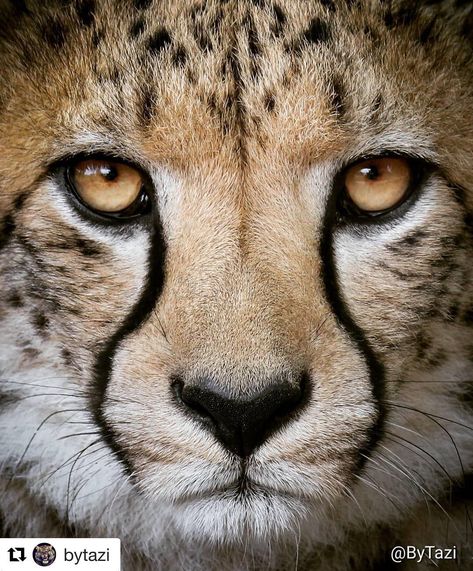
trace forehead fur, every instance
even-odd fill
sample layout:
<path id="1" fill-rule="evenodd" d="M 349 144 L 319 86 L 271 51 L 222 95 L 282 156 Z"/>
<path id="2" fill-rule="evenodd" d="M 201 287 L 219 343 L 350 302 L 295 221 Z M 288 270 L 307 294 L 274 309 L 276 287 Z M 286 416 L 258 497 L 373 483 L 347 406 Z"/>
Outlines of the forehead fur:
<path id="1" fill-rule="evenodd" d="M 228 157 L 238 155 L 246 164 L 269 149 L 296 163 L 307 164 L 336 152 L 350 141 L 372 136 L 402 119 L 404 127 L 427 132 L 452 169 L 468 170 L 466 145 L 472 140 L 471 125 L 463 120 L 469 112 L 473 71 L 471 43 L 472 7 L 449 1 L 431 3 L 326 0 L 314 1 L 254 1 L 204 2 L 84 0 L 67 2 L 8 2 L 1 0 L 2 26 L 0 49 L 3 71 L 0 80 L 0 137 L 4 145 L 14 147 L 18 157 L 38 167 L 65 152 L 74 153 L 78 136 L 88 132 L 87 148 L 91 151 L 104 138 L 122 154 L 135 153 L 181 170 L 206 161 L 218 153 Z M 15 167 L 2 164 L 2 172 Z"/>

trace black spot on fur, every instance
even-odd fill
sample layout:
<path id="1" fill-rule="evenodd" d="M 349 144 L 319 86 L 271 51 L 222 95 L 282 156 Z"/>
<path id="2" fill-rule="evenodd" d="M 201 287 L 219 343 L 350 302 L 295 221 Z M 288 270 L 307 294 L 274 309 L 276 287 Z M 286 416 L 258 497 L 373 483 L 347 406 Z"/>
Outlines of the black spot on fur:
<path id="1" fill-rule="evenodd" d="M 345 103 L 345 90 L 340 80 L 334 78 L 331 85 L 331 101 L 334 112 L 339 118 L 344 114 L 346 110 Z"/>
<path id="2" fill-rule="evenodd" d="M 464 312 L 461 319 L 464 324 L 469 326 L 473 326 L 473 306 L 464 311 Z"/>
<path id="3" fill-rule="evenodd" d="M 466 213 L 464 217 L 464 226 L 468 233 L 473 234 L 473 214 L 471 213 Z"/>
<path id="4" fill-rule="evenodd" d="M 38 357 L 40 353 L 37 348 L 30 347 L 26 347 L 28 348 L 23 349 L 22 354 L 23 359 L 27 359 L 32 360 Z"/>
<path id="5" fill-rule="evenodd" d="M 98 30 L 94 29 L 92 37 L 92 43 L 94 47 L 94 48 L 98 48 L 100 44 L 103 40 L 104 38 L 104 34 L 103 30 Z"/>
<path id="6" fill-rule="evenodd" d="M 77 238 L 74 244 L 75 248 L 83 255 L 87 257 L 97 257 L 101 256 L 103 252 L 101 248 L 96 244 L 92 241 L 87 239 L 81 238 Z"/>
<path id="7" fill-rule="evenodd" d="M 195 85 L 197 82 L 197 78 L 195 72 L 188 66 L 186 69 L 185 74 L 186 78 L 190 84 Z"/>
<path id="8" fill-rule="evenodd" d="M 427 236 L 427 234 L 422 230 L 416 230 L 400 239 L 397 243 L 398 244 L 402 246 L 404 245 L 411 246 L 417 245 L 421 240 Z"/>
<path id="9" fill-rule="evenodd" d="M 148 41 L 148 49 L 153 55 L 157 55 L 171 43 L 171 38 L 168 32 L 165 28 L 161 28 L 153 34 L 153 35 Z"/>
<path id="10" fill-rule="evenodd" d="M 373 42 L 378 42 L 379 38 L 377 33 L 373 30 L 373 28 L 368 25 L 365 25 L 363 31 L 364 34 L 367 39 Z"/>
<path id="11" fill-rule="evenodd" d="M 140 115 L 141 123 L 145 126 L 149 125 L 152 120 L 155 106 L 154 97 L 153 91 L 149 88 L 144 88 L 143 93 L 141 99 L 141 103 L 140 107 L 141 111 Z"/>
<path id="12" fill-rule="evenodd" d="M 271 27 L 272 32 L 276 37 L 280 36 L 283 30 L 286 23 L 286 16 L 285 14 L 279 5 L 275 3 L 273 5 L 274 23 Z"/>
<path id="13" fill-rule="evenodd" d="M 185 49 L 182 45 L 179 45 L 175 50 L 172 55 L 172 59 L 173 63 L 176 67 L 182 67 L 185 65 L 187 58 L 187 53 Z"/>
<path id="14" fill-rule="evenodd" d="M 473 42 L 473 9 L 466 17 L 462 27 L 461 34 L 464 38 Z"/>
<path id="15" fill-rule="evenodd" d="M 19 308 L 24 306 L 24 303 L 22 298 L 18 292 L 13 292 L 8 296 L 7 301 L 8 304 L 15 308 Z"/>
<path id="16" fill-rule="evenodd" d="M 121 84 L 122 76 L 119 68 L 114 66 L 102 73 L 97 73 L 97 77 L 100 83 L 103 85 L 110 81 L 117 86 Z M 106 124 L 108 120 L 106 116 L 103 120 Z"/>
<path id="17" fill-rule="evenodd" d="M 233 80 L 234 89 L 232 93 L 228 95 L 225 102 L 226 108 L 224 109 L 225 123 L 225 128 L 231 129 L 231 125 L 235 127 L 239 134 L 236 140 L 236 152 L 240 154 L 244 159 L 246 151 L 246 147 L 244 143 L 244 138 L 247 133 L 247 114 L 245 105 L 240 95 L 243 86 L 241 63 L 237 54 L 231 49 L 227 51 L 223 64 L 223 70 L 224 76 L 230 76 Z"/>
<path id="18" fill-rule="evenodd" d="M 33 319 L 33 323 L 35 326 L 39 331 L 43 331 L 47 328 L 49 323 L 48 319 L 46 315 L 40 311 L 38 311 L 34 314 Z"/>
<path id="19" fill-rule="evenodd" d="M 433 18 L 424 28 L 421 32 L 419 36 L 419 40 L 421 44 L 426 44 L 431 41 L 434 37 L 434 33 L 433 33 L 435 25 L 435 19 Z"/>
<path id="20" fill-rule="evenodd" d="M 207 101 L 207 105 L 210 111 L 213 113 L 217 112 L 217 105 L 215 93 L 212 93 L 208 96 Z"/>
<path id="21" fill-rule="evenodd" d="M 257 31 L 252 18 L 249 18 L 247 23 L 248 45 L 250 56 L 254 57 L 259 56 L 261 51 L 260 44 Z"/>
<path id="22" fill-rule="evenodd" d="M 457 303 L 453 303 L 448 310 L 448 314 L 451 320 L 456 320 L 459 314 L 460 309 L 458 304 Z"/>
<path id="23" fill-rule="evenodd" d="M 417 10 L 414 4 L 409 6 L 405 6 L 394 12 L 389 12 L 385 14 L 384 21 L 387 28 L 390 29 L 400 26 L 407 26 L 415 20 L 417 16 Z"/>
<path id="24" fill-rule="evenodd" d="M 95 10 L 96 8 L 95 0 L 81 0 L 77 6 L 77 13 L 79 21 L 84 27 L 90 27 L 94 21 Z"/>
<path id="25" fill-rule="evenodd" d="M 215 12 L 214 12 L 210 18 L 208 25 L 209 29 L 210 29 L 215 33 L 220 29 L 222 20 L 223 20 L 224 16 L 224 9 L 223 11 L 221 4 Z"/>
<path id="26" fill-rule="evenodd" d="M 66 42 L 67 30 L 63 23 L 60 20 L 56 19 L 52 20 L 45 25 L 43 29 L 43 37 L 46 43 L 51 47 L 57 50 L 62 48 Z"/>
<path id="27" fill-rule="evenodd" d="M 143 34 L 143 33 L 145 29 L 145 20 L 142 18 L 138 18 L 133 24 L 130 29 L 130 37 L 135 38 Z"/>
<path id="28" fill-rule="evenodd" d="M 150 7 L 152 3 L 153 0 L 134 0 L 134 2 L 133 2 L 136 9 L 140 10 L 144 10 Z"/>
<path id="29" fill-rule="evenodd" d="M 281 7 L 277 4 L 273 4 L 273 11 L 278 24 L 283 25 L 286 23 L 286 16 L 284 12 Z"/>
<path id="30" fill-rule="evenodd" d="M 198 27 L 194 33 L 195 39 L 200 49 L 205 52 L 211 52 L 213 49 L 213 45 L 211 40 L 208 34 L 204 31 Z"/>
<path id="31" fill-rule="evenodd" d="M 264 107 L 266 111 L 270 112 L 274 111 L 275 105 L 275 96 L 271 93 L 266 93 L 264 99 Z"/>
<path id="32" fill-rule="evenodd" d="M 63 348 L 61 352 L 64 363 L 68 366 L 74 365 L 73 364 L 73 360 L 72 355 L 69 349 L 65 348 Z"/>
<path id="33" fill-rule="evenodd" d="M 435 368 L 440 366 L 447 361 L 447 354 L 443 349 L 439 349 L 441 350 L 436 351 L 433 355 L 429 357 L 428 362 L 428 366 L 432 368 Z"/>
<path id="34" fill-rule="evenodd" d="M 461 245 L 463 238 L 461 235 L 456 235 L 452 236 L 444 236 L 440 238 L 440 243 L 444 249 L 452 250 L 456 249 Z"/>
<path id="35" fill-rule="evenodd" d="M 93 241 L 82 237 L 77 234 L 62 240 L 51 241 L 46 244 L 46 248 L 52 250 L 65 250 L 63 251 L 75 250 L 87 257 L 91 257 L 95 258 L 104 254 L 104 253 L 101 247 Z M 54 266 L 59 269 L 59 266 Z"/>
<path id="36" fill-rule="evenodd" d="M 24 205 L 25 202 L 27 197 L 27 193 L 25 192 L 17 196 L 14 202 L 14 210 L 17 211 L 21 210 Z"/>
<path id="37" fill-rule="evenodd" d="M 334 0 L 320 0 L 320 3 L 325 7 L 331 12 L 333 12 L 336 10 L 336 6 L 335 5 Z"/>
<path id="38" fill-rule="evenodd" d="M 44 263 L 43 257 L 40 251 L 34 243 L 26 236 L 22 234 L 18 234 L 15 238 L 18 243 L 23 249 L 26 253 L 27 252 L 41 270 L 46 270 Z"/>
<path id="39" fill-rule="evenodd" d="M 2 223 L 0 227 L 0 250 L 4 248 L 7 244 L 14 232 L 16 227 L 15 221 L 11 213 L 8 213 L 4 218 Z"/>
<path id="40" fill-rule="evenodd" d="M 473 409 L 473 380 L 471 380 L 463 384 L 462 389 L 463 389 L 459 396 L 460 401 L 465 404 L 469 407 Z"/>
<path id="41" fill-rule="evenodd" d="M 418 337 L 416 345 L 417 350 L 416 353 L 418 359 L 424 359 L 427 353 L 431 347 L 432 345 L 432 340 L 426 335 L 422 335 L 422 334 L 418 336 Z"/>
<path id="42" fill-rule="evenodd" d="M 322 43 L 327 42 L 330 38 L 330 29 L 327 23 L 322 20 L 318 18 L 314 18 L 307 29 L 303 34 L 303 38 L 310 43 Z"/>
<path id="43" fill-rule="evenodd" d="M 252 17 L 249 15 L 244 24 L 247 32 L 248 51 L 250 56 L 250 72 L 252 77 L 255 78 L 259 75 L 259 63 L 257 59 L 261 52 L 261 48 L 259 39 L 257 31 Z"/>
<path id="44" fill-rule="evenodd" d="M 386 27 L 390 29 L 394 27 L 395 23 L 393 16 L 391 12 L 389 12 L 384 16 L 384 20 Z"/>
<path id="45" fill-rule="evenodd" d="M 219 116 L 222 131 L 226 136 L 230 133 L 232 125 L 232 117 L 231 110 L 234 105 L 234 98 L 229 95 L 224 98 L 223 102 Z"/>
<path id="46" fill-rule="evenodd" d="M 372 105 L 370 111 L 370 121 L 372 122 L 376 121 L 379 117 L 381 111 L 384 104 L 384 99 L 382 95 L 378 94 L 372 103 Z"/>
<path id="47" fill-rule="evenodd" d="M 7 392 L 0 392 L 0 408 L 5 408 L 21 399 L 21 395 L 15 392 L 11 391 Z M 4 537 L 3 534 L 2 537 Z"/>
<path id="48" fill-rule="evenodd" d="M 13 8 L 17 14 L 27 14 L 31 12 L 28 8 L 26 0 L 10 0 L 10 3 Z"/>

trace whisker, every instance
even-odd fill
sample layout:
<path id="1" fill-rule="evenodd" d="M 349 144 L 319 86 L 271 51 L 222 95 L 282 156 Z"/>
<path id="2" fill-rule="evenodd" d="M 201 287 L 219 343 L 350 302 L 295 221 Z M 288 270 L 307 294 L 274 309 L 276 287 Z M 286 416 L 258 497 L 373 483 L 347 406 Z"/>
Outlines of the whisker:
<path id="1" fill-rule="evenodd" d="M 455 484 L 455 479 L 450 476 L 450 475 L 443 465 L 431 454 L 416 444 L 404 438 L 397 434 L 386 431 L 388 438 L 391 437 L 390 440 L 397 443 L 407 449 L 415 453 L 420 457 L 423 457 L 415 450 L 413 450 L 406 445 L 393 439 L 393 437 L 397 438 L 410 445 L 414 447 L 426 455 L 436 463 L 452 484 Z"/>
<path id="2" fill-rule="evenodd" d="M 76 398 L 83 399 L 82 395 L 69 394 L 57 393 L 35 393 L 35 394 L 23 396 L 24 397 L 15 398 L 15 403 L 20 402 L 33 398 L 48 396 L 57 396 L 65 398 Z"/>
<path id="3" fill-rule="evenodd" d="M 102 442 L 101 439 L 97 439 L 88 445 L 80 451 L 75 453 L 63 463 L 58 467 L 53 470 L 40 484 L 40 489 L 60 470 L 64 467 L 68 465 L 78 454 L 82 454 L 88 449 L 97 444 Z M 96 452 L 95 450 L 90 453 Z"/>
<path id="4" fill-rule="evenodd" d="M 62 436 L 57 438 L 58 441 L 67 439 L 75 437 L 84 436 L 100 435 L 102 433 L 99 431 L 95 431 L 89 432 L 91 431 L 88 432 L 74 433 Z"/>
<path id="5" fill-rule="evenodd" d="M 451 422 L 458 425 L 468 429 L 473 430 L 473 428 L 451 419 L 446 418 L 413 408 L 405 406 L 400 407 L 403 408 L 409 409 L 414 411 L 425 415 L 433 422 L 443 431 L 444 431 L 452 443 L 455 449 L 462 473 L 463 481 L 465 481 L 465 473 L 464 466 L 462 461 L 461 456 L 455 441 L 450 433 L 437 419 L 445 420 L 447 422 Z M 392 403 L 396 406 L 401 406 L 395 403 Z"/>
<path id="6" fill-rule="evenodd" d="M 369 528 L 367 520 L 364 512 L 361 506 L 356 497 L 351 490 L 347 485 L 343 484 L 343 488 L 344 492 L 345 493 L 351 498 L 359 510 L 361 514 L 366 530 L 367 529 Z"/>
<path id="7" fill-rule="evenodd" d="M 394 496 L 398 500 L 400 499 L 392 494 L 389 494 L 385 489 L 380 487 L 366 476 L 362 476 L 358 474 L 355 474 L 355 478 L 356 478 L 369 487 L 373 489 L 379 493 L 383 497 L 391 503 L 398 512 L 403 513 L 403 508 L 394 502 L 389 496 Z"/>
<path id="8" fill-rule="evenodd" d="M 70 488 L 72 477 L 73 471 L 77 463 L 88 448 L 86 447 L 79 453 L 72 464 L 68 477 L 66 497 L 66 512 L 65 517 L 66 525 L 69 525 L 70 521 L 69 519 L 70 507 L 69 503 L 70 499 Z"/>
<path id="9" fill-rule="evenodd" d="M 56 411 L 50 414 L 45 418 L 43 420 L 37 428 L 33 434 L 28 442 L 26 447 L 16 464 L 15 471 L 17 470 L 22 463 L 34 439 L 37 435 L 43 426 L 47 423 L 49 419 L 56 415 L 65 413 L 66 412 L 81 412 L 81 409 L 63 409 L 65 410 Z M 12 475 L 8 484 L 7 485 L 7 490 L 10 483 L 14 476 Z"/>
<path id="10" fill-rule="evenodd" d="M 104 507 L 102 511 L 99 515 L 96 521 L 96 525 L 99 525 L 98 524 L 107 511 L 110 513 L 114 503 L 119 494 L 125 485 L 130 482 L 133 476 L 133 474 L 128 474 L 118 488 L 113 497 L 109 505 Z"/>
<path id="11" fill-rule="evenodd" d="M 5 384 L 3 383 L 14 384 L 24 386 L 30 386 L 38 388 L 42 388 L 64 390 L 69 390 L 75 392 L 80 392 L 85 395 L 88 393 L 85 390 L 80 388 L 59 386 L 37 383 L 32 383 L 21 381 L 15 381 L 8 379 L 0 379 L 0 385 Z M 48 377 L 40 379 L 43 381 L 49 379 L 56 380 L 60 380 L 62 377 Z"/>
<path id="12" fill-rule="evenodd" d="M 453 423 L 473 431 L 473 427 L 467 425 L 455 420 L 451 419 L 432 413 L 428 412 L 412 407 L 402 404 L 397 403 L 390 401 L 382 401 L 390 406 L 394 406 L 399 408 L 413 411 L 424 415 L 431 419 L 431 420 L 438 419 Z"/>
<path id="13" fill-rule="evenodd" d="M 81 475 L 85 482 L 79 485 L 71 501 L 69 508 L 69 513 L 72 513 L 72 508 L 74 503 L 78 497 L 81 490 L 99 473 L 106 467 L 108 463 L 105 463 L 105 465 L 100 467 L 91 474 L 91 466 Z M 110 452 L 108 450 L 107 453 L 102 455 L 97 458 L 94 458 L 92 467 L 102 459 L 110 456 Z M 83 499 L 92 495 L 111 486 L 113 484 L 108 484 L 100 489 L 85 495 L 80 499 Z M 105 446 L 93 452 L 96 453 L 109 447 Z"/>
<path id="14" fill-rule="evenodd" d="M 390 465 L 405 475 L 409 479 L 425 494 L 431 498 L 431 499 L 446 516 L 450 519 L 452 518 L 448 513 L 435 497 L 415 479 L 410 471 L 406 467 L 403 463 L 401 458 L 395 453 L 384 445 L 380 444 L 385 450 L 396 458 L 400 461 L 399 463 L 391 462 L 384 457 L 380 455 L 380 460 Z"/>

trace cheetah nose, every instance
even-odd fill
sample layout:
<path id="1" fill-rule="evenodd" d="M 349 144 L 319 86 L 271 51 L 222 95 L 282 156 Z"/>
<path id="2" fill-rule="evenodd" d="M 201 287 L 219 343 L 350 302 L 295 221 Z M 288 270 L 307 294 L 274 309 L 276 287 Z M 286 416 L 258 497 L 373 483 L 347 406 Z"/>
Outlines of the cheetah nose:
<path id="1" fill-rule="evenodd" d="M 273 433 L 294 418 L 306 401 L 308 383 L 304 374 L 296 381 L 275 378 L 261 390 L 252 394 L 237 394 L 227 391 L 208 378 L 203 378 L 186 385 L 181 379 L 175 379 L 172 384 L 176 398 L 186 411 L 208 428 L 229 451 L 241 457 L 247 457 Z"/>

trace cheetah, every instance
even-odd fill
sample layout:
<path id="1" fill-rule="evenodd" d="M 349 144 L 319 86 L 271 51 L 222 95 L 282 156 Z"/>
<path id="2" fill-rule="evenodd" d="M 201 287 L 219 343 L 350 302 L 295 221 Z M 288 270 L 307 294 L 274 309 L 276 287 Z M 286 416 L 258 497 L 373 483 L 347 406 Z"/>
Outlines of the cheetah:
<path id="1" fill-rule="evenodd" d="M 472 263 L 473 163 L 473 5 L 459 0 L 0 0 L 0 515 L 4 537 L 120 537 L 124 571 L 375 571 L 391 569 L 472 569 L 473 409 Z M 394 547 L 441 550 L 416 560 L 393 561 Z"/>

